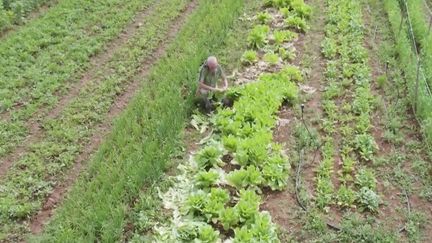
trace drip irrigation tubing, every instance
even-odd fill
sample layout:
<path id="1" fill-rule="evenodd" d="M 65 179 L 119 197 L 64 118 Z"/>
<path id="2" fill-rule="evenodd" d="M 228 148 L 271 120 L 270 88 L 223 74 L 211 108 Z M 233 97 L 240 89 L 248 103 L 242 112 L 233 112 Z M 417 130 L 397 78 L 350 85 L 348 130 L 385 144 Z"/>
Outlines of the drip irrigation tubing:
<path id="1" fill-rule="evenodd" d="M 296 200 L 300 207 L 306 212 L 308 211 L 307 207 L 303 203 L 300 198 L 300 190 L 301 178 L 300 180 L 301 168 L 302 166 L 304 161 L 303 157 L 304 153 L 304 148 L 302 147 L 303 148 L 298 148 L 299 158 L 299 162 L 297 167 L 295 188 Z M 313 137 L 304 119 L 304 104 L 302 104 L 301 107 L 301 111 L 302 115 L 301 116 L 302 122 L 304 126 L 308 132 L 312 140 Z M 332 223 L 327 221 L 326 224 L 328 227 L 336 231 L 341 231 L 341 230 L 340 226 L 338 226 Z M 312 163 L 314 163 L 316 156 L 317 151 L 320 149 L 323 143 L 322 143 L 315 149 L 315 154 L 313 158 Z"/>

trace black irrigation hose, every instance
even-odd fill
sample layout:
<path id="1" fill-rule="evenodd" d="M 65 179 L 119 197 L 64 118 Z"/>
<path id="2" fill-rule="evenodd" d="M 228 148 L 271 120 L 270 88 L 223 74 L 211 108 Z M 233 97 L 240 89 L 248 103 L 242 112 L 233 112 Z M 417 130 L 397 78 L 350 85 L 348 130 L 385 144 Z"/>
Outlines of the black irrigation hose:
<path id="1" fill-rule="evenodd" d="M 300 177 L 301 167 L 303 163 L 303 159 L 304 149 L 300 147 L 298 151 L 299 155 L 299 162 L 297 167 L 296 176 L 296 181 L 295 190 L 296 198 L 297 202 L 302 209 L 307 212 L 308 211 L 306 206 L 301 202 L 299 194 L 300 186 Z M 304 104 L 302 104 L 301 107 L 302 116 L 302 121 L 311 138 L 313 138 L 304 119 L 303 112 L 304 114 Z M 336 231 L 341 231 L 341 228 L 338 226 L 329 222 L 326 222 L 327 226 L 332 229 Z M 316 157 L 316 153 L 321 147 L 323 143 L 322 143 L 316 148 L 315 153 L 312 163 L 314 162 Z"/>

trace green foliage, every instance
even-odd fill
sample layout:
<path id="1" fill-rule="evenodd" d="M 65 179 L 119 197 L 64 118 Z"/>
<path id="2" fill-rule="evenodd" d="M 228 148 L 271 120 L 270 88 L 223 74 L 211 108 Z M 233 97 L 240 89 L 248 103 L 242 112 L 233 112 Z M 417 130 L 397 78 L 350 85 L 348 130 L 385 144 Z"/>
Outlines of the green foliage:
<path id="1" fill-rule="evenodd" d="M 217 146 L 215 145 L 209 145 L 204 148 L 197 153 L 195 157 L 195 160 L 199 168 L 208 169 L 213 167 L 222 165 L 224 164 L 221 158 L 222 158 L 223 151 Z"/>
<path id="2" fill-rule="evenodd" d="M 199 228 L 199 233 L 197 238 L 198 240 L 198 242 L 207 243 L 215 243 L 217 242 L 219 238 L 219 234 L 220 234 L 217 230 L 213 229 L 213 227 L 209 225 L 206 225 Z"/>
<path id="3" fill-rule="evenodd" d="M 246 167 L 246 169 L 242 168 L 238 170 L 235 170 L 229 173 L 226 178 L 229 184 L 237 188 L 237 189 L 241 189 L 249 187 L 256 188 L 262 184 L 263 180 L 261 173 L 258 168 L 252 165 Z"/>
<path id="4" fill-rule="evenodd" d="M 353 206 L 356 199 L 356 194 L 351 188 L 344 185 L 341 185 L 337 193 L 337 203 L 339 206 L 346 207 L 351 207 Z"/>
<path id="5" fill-rule="evenodd" d="M 294 49 L 291 48 L 287 49 L 281 47 L 278 49 L 278 53 L 282 60 L 292 61 L 296 58 L 296 54 Z"/>
<path id="6" fill-rule="evenodd" d="M 310 28 L 309 27 L 306 22 L 306 20 L 300 17 L 296 16 L 288 16 L 290 17 L 286 18 L 285 22 L 287 26 L 287 27 L 297 29 L 297 30 L 305 32 L 306 31 Z"/>
<path id="7" fill-rule="evenodd" d="M 219 174 L 218 172 L 214 170 L 209 170 L 211 171 L 200 171 L 195 177 L 197 187 L 198 186 L 203 189 L 211 187 L 211 186 L 216 184 L 216 183 L 219 178 Z"/>
<path id="8" fill-rule="evenodd" d="M 371 218 L 364 219 L 360 216 L 356 214 L 349 214 L 343 218 L 341 226 L 341 230 L 338 236 L 338 242 L 375 242 L 390 243 L 397 242 L 397 235 L 393 231 L 389 231 L 381 226 Z"/>
<path id="9" fill-rule="evenodd" d="M 382 89 L 388 82 L 387 77 L 386 75 L 381 75 L 377 77 L 376 80 L 376 81 L 378 88 Z"/>
<path id="10" fill-rule="evenodd" d="M 273 190 L 282 190 L 287 187 L 289 172 L 287 165 L 288 165 L 287 158 L 285 158 L 279 155 L 274 155 L 276 156 L 273 156 L 268 159 L 263 167 L 262 173 L 265 181 L 265 185 L 270 187 Z"/>
<path id="11" fill-rule="evenodd" d="M 283 43 L 291 41 L 297 38 L 298 36 L 298 34 L 294 32 L 287 30 L 277 30 L 273 32 L 273 36 L 275 40 L 275 44 L 278 46 L 282 45 Z"/>
<path id="12" fill-rule="evenodd" d="M 322 45 L 322 51 L 324 55 L 327 59 L 334 59 L 338 53 L 338 49 L 336 41 L 332 38 L 330 38 L 326 37 L 323 42 Z"/>
<path id="13" fill-rule="evenodd" d="M 255 48 L 258 49 L 264 47 L 268 40 L 267 41 L 267 36 L 270 30 L 269 26 L 265 25 L 256 25 L 251 31 L 247 39 L 248 44 L 251 48 Z"/>
<path id="14" fill-rule="evenodd" d="M 368 161 L 372 160 L 374 153 L 378 150 L 378 146 L 375 142 L 374 137 L 369 134 L 360 134 L 355 136 L 355 148 L 359 151 L 361 158 L 367 161 Z"/>
<path id="15" fill-rule="evenodd" d="M 233 153 L 233 152 L 237 151 L 237 149 L 239 141 L 235 136 L 229 135 L 228 136 L 224 136 L 222 139 L 224 147 L 226 150 Z"/>
<path id="16" fill-rule="evenodd" d="M 280 59 L 278 55 L 273 53 L 267 53 L 263 56 L 263 60 L 269 64 L 272 65 L 277 65 L 279 63 Z"/>
<path id="17" fill-rule="evenodd" d="M 220 211 L 219 220 L 223 227 L 226 231 L 232 228 L 238 224 L 240 220 L 240 217 L 238 211 L 234 208 L 229 207 L 222 210 Z"/>
<path id="18" fill-rule="evenodd" d="M 267 24 L 271 22 L 272 20 L 272 16 L 267 12 L 264 11 L 259 13 L 258 14 L 256 17 L 258 21 L 259 24 Z"/>
<path id="19" fill-rule="evenodd" d="M 370 189 L 366 187 L 362 187 L 357 194 L 357 202 L 359 203 L 361 211 L 362 210 L 367 210 L 372 212 L 376 212 L 378 210 L 380 202 L 380 198 L 379 197 L 375 192 Z"/>
<path id="20" fill-rule="evenodd" d="M 142 187 L 153 183 L 159 179 L 179 145 L 181 130 L 184 128 L 190 103 L 179 91 L 181 87 L 193 87 L 196 83 L 196 76 L 192 75 L 209 53 L 220 49 L 232 24 L 238 17 L 243 6 L 243 1 L 235 1 L 225 0 L 217 1 L 203 0 L 187 19 L 174 40 L 167 47 L 167 51 L 170 55 L 163 56 L 149 71 L 148 81 L 157 79 L 157 82 L 146 82 L 146 88 L 138 90 L 130 104 L 116 120 L 111 133 L 98 151 L 88 163 L 88 168 L 69 193 L 61 208 L 57 209 L 55 217 L 45 229 L 43 236 L 44 242 L 93 241 L 97 239 L 104 242 L 112 242 L 121 241 L 122 231 L 125 224 L 125 205 L 139 194 Z M 158 21 L 173 19 L 189 1 L 170 1 L 163 1 L 164 18 L 158 10 L 152 15 Z M 156 43 L 160 41 L 159 31 L 164 28 L 163 35 L 170 25 L 151 20 L 148 25 L 158 31 L 148 37 Z M 145 43 L 154 43 L 145 41 L 137 49 L 133 48 L 133 52 L 137 51 L 138 56 L 146 56 L 139 49 L 147 52 Z M 108 10 L 125 14 L 111 4 L 107 3 Z M 146 40 L 147 31 L 138 33 L 136 38 Z M 119 1 L 120 6 L 136 3 L 136 1 Z M 129 56 L 127 60 L 132 60 L 142 66 L 141 62 Z M 32 201 L 42 205 L 39 199 L 31 197 Z M 74 10 L 83 18 L 82 11 L 78 11 L 74 4 Z M 48 174 L 39 170 L 40 174 L 46 178 Z M 119 94 L 110 89 L 109 93 Z M 85 1 L 94 6 L 94 2 Z M 103 6 L 97 4 L 98 10 Z M 111 18 L 117 22 L 118 18 Z M 132 18 L 127 17 L 127 22 Z"/>
<path id="21" fill-rule="evenodd" d="M 291 0 L 291 2 L 290 4 L 295 14 L 303 18 L 309 18 L 312 12 L 312 8 L 308 5 L 304 3 L 304 0 Z"/>
<path id="22" fill-rule="evenodd" d="M 246 50 L 248 51 L 245 51 L 241 58 L 241 62 L 245 65 L 251 65 L 257 62 L 258 60 L 258 56 L 256 51 L 250 50 Z"/>
<path id="23" fill-rule="evenodd" d="M 367 188 L 371 190 L 376 190 L 376 179 L 374 173 L 371 169 L 367 169 L 363 168 L 357 172 L 356 177 L 355 183 L 359 188 L 363 188 L 363 187 Z"/>

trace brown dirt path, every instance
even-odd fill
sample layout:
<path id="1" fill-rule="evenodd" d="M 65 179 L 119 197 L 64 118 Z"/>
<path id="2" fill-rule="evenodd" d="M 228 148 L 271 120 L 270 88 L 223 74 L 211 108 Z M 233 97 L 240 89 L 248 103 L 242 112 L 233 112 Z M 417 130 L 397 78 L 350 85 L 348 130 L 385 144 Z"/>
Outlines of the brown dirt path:
<path id="1" fill-rule="evenodd" d="M 91 156 L 99 146 L 111 129 L 113 119 L 123 111 L 131 99 L 142 86 L 142 80 L 145 80 L 149 74 L 152 67 L 160 58 L 166 54 L 166 49 L 173 40 L 187 19 L 190 14 L 194 11 L 198 4 L 198 0 L 194 0 L 188 4 L 186 8 L 172 23 L 168 31 L 168 35 L 155 51 L 147 58 L 138 74 L 128 87 L 125 92 L 116 99 L 103 123 L 98 126 L 94 134 L 90 139 L 85 148 L 78 157 L 73 167 L 69 172 L 64 182 L 55 187 L 51 195 L 47 198 L 41 211 L 31 219 L 29 226 L 33 234 L 38 234 L 42 232 L 45 224 L 50 220 L 56 208 L 63 200 L 70 187 L 74 184 L 84 166 L 85 161 L 88 161 Z M 123 35 L 121 38 L 130 38 Z M 140 22 L 138 21 L 134 21 L 135 24 Z"/>
<path id="2" fill-rule="evenodd" d="M 56 118 L 73 99 L 77 97 L 82 88 L 86 86 L 86 84 L 94 79 L 96 73 L 100 70 L 106 72 L 110 72 L 110 70 L 102 70 L 102 68 L 113 56 L 120 48 L 126 44 L 128 40 L 136 34 L 145 19 L 154 9 L 151 4 L 150 6 L 138 13 L 130 24 L 129 23 L 118 37 L 107 44 L 103 51 L 91 58 L 90 63 L 90 68 L 84 73 L 79 81 L 71 86 L 69 92 L 65 95 L 59 98 L 59 100 L 55 107 L 50 110 L 42 109 L 36 112 L 31 119 L 26 122 L 26 126 L 29 131 L 28 135 L 22 143 L 0 161 L 0 179 L 2 179 L 13 164 L 16 161 L 29 150 L 30 145 L 42 139 L 44 132 L 42 125 L 45 118 L 50 119 Z"/>

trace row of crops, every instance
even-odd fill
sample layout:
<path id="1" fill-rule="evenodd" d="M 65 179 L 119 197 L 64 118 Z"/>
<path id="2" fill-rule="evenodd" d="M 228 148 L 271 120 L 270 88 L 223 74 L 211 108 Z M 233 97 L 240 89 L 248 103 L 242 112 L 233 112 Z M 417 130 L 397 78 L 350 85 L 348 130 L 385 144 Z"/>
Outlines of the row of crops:
<path id="1" fill-rule="evenodd" d="M 115 242 L 121 239 L 126 223 L 129 206 L 144 186 L 157 182 L 171 157 L 179 145 L 180 136 L 185 124 L 186 117 L 190 107 L 190 101 L 189 97 L 196 83 L 197 68 L 210 53 L 223 44 L 230 27 L 244 6 L 244 2 L 227 0 L 216 1 L 204 0 L 198 2 L 197 7 L 187 20 L 174 41 L 167 49 L 166 53 L 150 71 L 150 76 L 143 80 L 143 87 L 131 102 L 127 109 L 118 119 L 112 129 L 112 133 L 90 162 L 89 168 L 73 188 L 64 204 L 57 211 L 53 220 L 46 228 L 45 232 L 41 237 L 41 241 L 66 242 L 72 240 L 82 242 Z M 164 4 L 167 10 L 176 6 Z M 179 90 L 186 90 L 186 94 L 182 92 Z"/>
<path id="2" fill-rule="evenodd" d="M 329 206 L 335 204 L 343 208 L 359 207 L 364 210 L 377 211 L 380 201 L 376 191 L 376 181 L 373 171 L 366 168 L 367 163 L 371 161 L 378 148 L 371 133 L 371 115 L 373 108 L 373 99 L 370 85 L 371 81 L 367 51 L 363 46 L 364 34 L 361 3 L 349 0 L 343 1 L 327 0 L 327 24 L 325 28 L 325 37 L 322 51 L 327 60 L 325 75 L 325 89 L 323 96 L 322 108 L 325 114 L 321 128 L 324 134 L 321 152 L 323 158 L 318 168 L 316 182 L 316 203 L 319 208 L 328 210 Z M 337 181 L 333 181 L 335 169 Z M 339 188 L 335 188 L 335 184 L 339 185 Z"/>
<path id="3" fill-rule="evenodd" d="M 210 119 L 213 132 L 199 150 L 192 155 L 190 159 L 179 165 L 179 175 L 175 177 L 175 184 L 162 196 L 164 206 L 172 212 L 172 219 L 168 224 L 156 226 L 157 241 L 162 242 L 184 241 L 217 242 L 224 240 L 236 242 L 278 242 L 279 238 L 276 231 L 276 226 L 272 221 L 269 212 L 259 210 L 263 200 L 264 191 L 281 191 L 286 189 L 289 180 L 290 164 L 281 144 L 273 142 L 273 129 L 276 125 L 277 118 L 275 115 L 283 103 L 293 104 L 297 101 L 298 91 L 296 83 L 302 80 L 301 72 L 296 67 L 280 65 L 280 70 L 270 73 L 262 73 L 256 81 L 230 90 L 228 96 L 236 99 L 233 107 L 220 108 Z M 293 51 L 285 47 L 298 35 L 288 29 L 301 30 L 306 29 L 306 19 L 310 13 L 310 8 L 302 1 L 270 1 L 266 4 L 267 9 L 256 16 L 257 25 L 252 28 L 247 39 L 249 46 L 254 49 L 246 51 L 242 58 L 244 64 L 251 65 L 261 60 L 274 67 L 288 60 L 283 56 L 284 51 Z"/>
<path id="4" fill-rule="evenodd" d="M 58 103 L 59 97 L 65 94 L 73 84 L 77 83 L 81 78 L 83 73 L 89 68 L 91 58 L 99 53 L 109 41 L 118 36 L 138 11 L 148 7 L 155 2 L 151 0 L 141 1 L 120 1 L 116 0 L 100 1 L 72 0 L 74 1 L 63 1 L 52 7 L 46 14 L 22 27 L 19 31 L 13 32 L 0 42 L 0 51 L 2 55 L 0 62 L 0 114 L 2 118 L 0 122 L 0 158 L 8 154 L 29 135 L 30 125 L 27 121 L 37 115 L 39 119 L 44 117 L 44 112 L 54 107 Z"/>
<path id="5" fill-rule="evenodd" d="M 42 139 L 31 145 L 31 149 L 12 165 L 2 180 L 2 189 L 0 193 L 0 219 L 1 225 L 0 230 L 3 234 L 20 235 L 22 231 L 26 231 L 22 224 L 22 220 L 28 219 L 41 208 L 46 198 L 51 192 L 65 177 L 65 173 L 76 161 L 80 153 L 96 130 L 98 125 L 103 123 L 117 96 L 125 91 L 126 87 L 134 80 L 142 65 L 166 37 L 173 22 L 191 2 L 187 0 L 176 0 L 174 5 L 168 5 L 174 1 L 165 0 L 155 3 L 152 7 L 154 11 L 145 18 L 145 23 L 127 43 L 113 53 L 112 59 L 102 64 L 90 80 L 74 98 L 67 104 L 56 118 L 45 118 L 41 121 L 44 125 L 44 135 Z"/>
<path id="6" fill-rule="evenodd" d="M 411 102 L 415 108 L 416 114 L 423 126 L 423 132 L 428 143 L 431 144 L 432 140 L 432 112 L 431 108 L 432 100 L 432 96 L 429 89 L 432 85 L 432 41 L 431 24 L 432 13 L 427 6 L 431 4 L 423 0 L 407 0 L 395 1 L 385 0 L 384 4 L 395 40 L 395 46 L 401 66 L 397 67 L 402 70 L 407 81 L 407 88 Z M 420 79 L 418 92 L 416 92 L 416 79 Z M 415 49 L 419 52 L 420 58 L 420 62 L 418 63 L 417 55 Z M 418 64 L 422 65 L 418 76 L 417 77 Z M 428 83 L 429 87 L 425 87 Z M 412 40 L 411 36 L 415 37 Z"/>
<path id="7" fill-rule="evenodd" d="M 30 12 L 44 4 L 50 1 L 48 0 L 2 0 L 0 3 L 0 33 L 5 30 L 11 27 L 12 25 L 22 23 L 24 19 Z"/>

